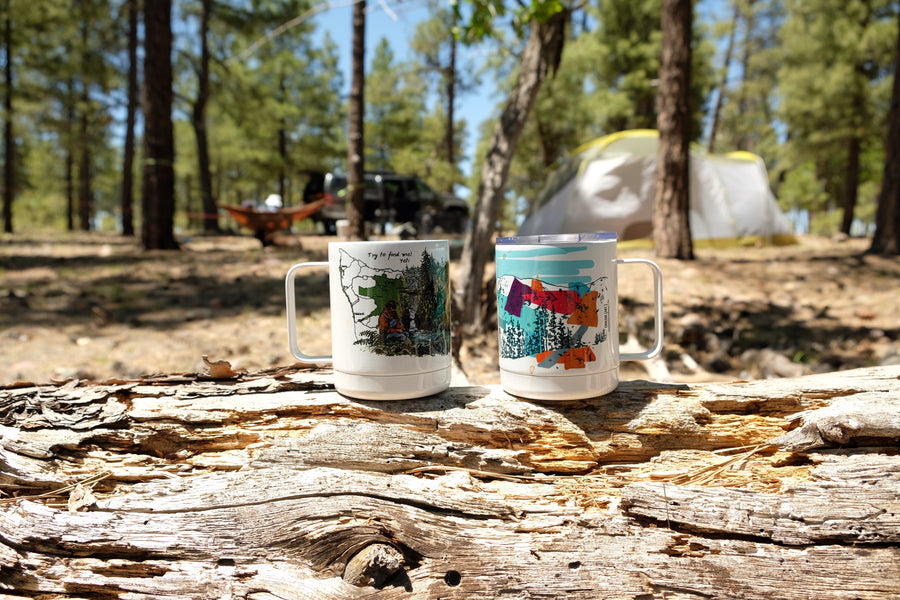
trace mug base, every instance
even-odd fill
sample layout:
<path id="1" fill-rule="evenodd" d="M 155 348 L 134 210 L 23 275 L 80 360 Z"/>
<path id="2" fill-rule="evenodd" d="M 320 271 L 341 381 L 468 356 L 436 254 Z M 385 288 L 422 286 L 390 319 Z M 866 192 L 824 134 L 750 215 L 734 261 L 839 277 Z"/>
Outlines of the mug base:
<path id="1" fill-rule="evenodd" d="M 618 368 L 616 367 L 601 372 L 586 374 L 551 376 L 539 376 L 522 374 L 500 369 L 501 381 L 501 387 L 509 394 L 526 399 L 556 401 L 581 400 L 605 395 L 613 391 L 618 386 Z"/>
<path id="2" fill-rule="evenodd" d="M 341 394 L 355 399 L 384 401 L 416 399 L 436 394 L 448 388 L 451 380 L 451 367 L 416 374 L 398 375 L 364 375 L 348 373 L 334 370 L 334 382 L 336 390 Z"/>

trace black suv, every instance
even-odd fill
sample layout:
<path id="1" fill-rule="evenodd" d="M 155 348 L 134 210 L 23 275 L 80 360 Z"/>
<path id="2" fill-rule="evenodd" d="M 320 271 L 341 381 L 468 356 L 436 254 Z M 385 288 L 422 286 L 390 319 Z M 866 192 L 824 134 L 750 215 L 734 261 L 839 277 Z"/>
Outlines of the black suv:
<path id="1" fill-rule="evenodd" d="M 365 172 L 364 220 L 368 223 L 375 225 L 382 231 L 387 223 L 400 224 L 412 224 L 417 233 L 430 233 L 438 229 L 447 233 L 459 233 L 464 232 L 470 211 L 466 202 L 450 194 L 438 194 L 416 176 L 405 176 L 390 172 Z M 333 198 L 333 203 L 320 209 L 312 218 L 322 223 L 327 234 L 336 234 L 336 221 L 347 218 L 346 205 L 348 200 L 346 175 L 316 172 L 311 174 L 303 193 L 304 202 L 308 203 L 326 196 Z"/>

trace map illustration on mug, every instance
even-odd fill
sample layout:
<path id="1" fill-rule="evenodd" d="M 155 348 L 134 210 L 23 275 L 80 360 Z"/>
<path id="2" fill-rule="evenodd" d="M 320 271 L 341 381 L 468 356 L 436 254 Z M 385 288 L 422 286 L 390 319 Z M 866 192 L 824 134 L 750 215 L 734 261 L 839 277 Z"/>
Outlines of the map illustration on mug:
<path id="1" fill-rule="evenodd" d="M 352 398 L 372 400 L 401 400 L 424 397 L 446 390 L 451 381 L 451 324 L 448 240 L 383 240 L 328 242 L 328 262 L 297 263 L 290 268 L 285 277 L 285 293 L 289 348 L 294 357 L 305 363 L 333 365 L 335 387 L 339 393 Z M 307 270 L 328 267 L 331 332 L 331 355 L 311 355 L 300 350 L 296 307 L 297 276 Z"/>
<path id="2" fill-rule="evenodd" d="M 352 311 L 355 344 L 373 353 L 385 356 L 431 356 L 447 354 L 450 350 L 450 314 L 448 298 L 448 264 L 437 260 L 426 248 L 416 255 L 413 251 L 382 251 L 376 255 L 354 256 L 342 248 L 338 257 L 342 292 Z"/>

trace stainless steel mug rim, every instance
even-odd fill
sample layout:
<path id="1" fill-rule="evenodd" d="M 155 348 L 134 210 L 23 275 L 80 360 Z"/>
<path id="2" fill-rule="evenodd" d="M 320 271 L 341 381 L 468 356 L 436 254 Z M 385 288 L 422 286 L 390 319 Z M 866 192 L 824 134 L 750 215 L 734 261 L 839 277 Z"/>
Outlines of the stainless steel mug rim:
<path id="1" fill-rule="evenodd" d="M 547 244 L 587 242 L 608 241 L 615 241 L 617 237 L 615 232 L 595 232 L 593 233 L 544 234 L 521 236 L 498 237 L 496 241 L 496 245 L 524 245 Z"/>

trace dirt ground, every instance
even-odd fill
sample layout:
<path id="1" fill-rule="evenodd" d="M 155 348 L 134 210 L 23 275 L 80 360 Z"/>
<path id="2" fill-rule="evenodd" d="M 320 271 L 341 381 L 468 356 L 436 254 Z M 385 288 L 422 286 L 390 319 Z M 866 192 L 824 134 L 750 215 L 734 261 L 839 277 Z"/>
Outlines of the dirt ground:
<path id="1" fill-rule="evenodd" d="M 115 235 L 54 233 L 0 236 L 0 386 L 22 381 L 41 383 L 76 378 L 93 380 L 132 379 L 155 373 L 205 372 L 203 358 L 229 361 L 235 369 L 256 370 L 295 363 L 287 348 L 283 278 L 289 266 L 297 262 L 326 260 L 327 236 L 285 237 L 283 245 L 263 247 L 250 236 L 195 237 L 185 240 L 182 252 L 142 252 L 133 241 Z M 660 360 L 622 364 L 622 379 L 647 378 L 663 381 L 733 380 L 797 375 L 881 364 L 900 364 L 900 259 L 863 255 L 869 241 L 802 237 L 798 246 L 697 250 L 697 261 L 658 260 L 664 276 L 665 350 Z M 310 354 L 330 354 L 327 276 L 325 270 L 297 279 L 301 347 Z M 619 271 L 621 336 L 624 343 L 646 343 L 651 321 L 651 277 L 641 266 L 622 266 Z M 485 333 L 466 338 L 461 357 L 467 379 L 474 384 L 498 383 L 496 331 L 491 327 Z M 621 248 L 620 257 L 653 257 L 650 249 Z M 495 312 L 488 295 L 488 314 Z"/>

